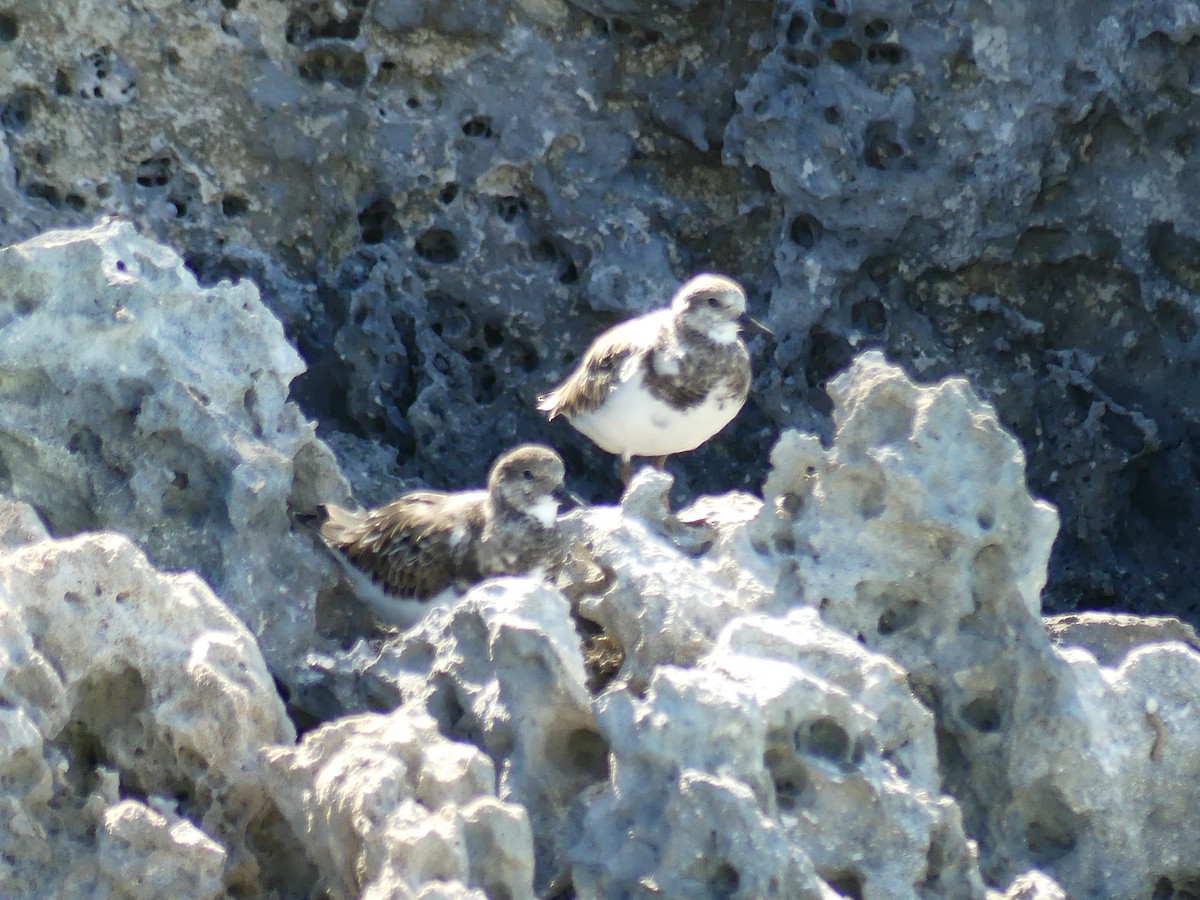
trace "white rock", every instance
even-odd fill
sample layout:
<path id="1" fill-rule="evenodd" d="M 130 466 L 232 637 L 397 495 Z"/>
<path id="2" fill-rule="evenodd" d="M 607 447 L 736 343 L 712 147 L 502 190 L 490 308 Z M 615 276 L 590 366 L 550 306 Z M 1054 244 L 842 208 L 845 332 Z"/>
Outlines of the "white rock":
<path id="1" fill-rule="evenodd" d="M 236 886 L 254 891 L 292 887 L 307 865 L 293 859 L 291 878 L 275 870 L 278 861 L 253 857 L 255 843 L 282 824 L 265 792 L 258 750 L 263 743 L 291 740 L 294 734 L 253 636 L 195 575 L 161 575 L 126 538 L 112 534 L 95 534 L 59 541 L 44 539 L 0 550 L 0 805 L 8 826 L 0 832 L 0 894 L 7 896 L 95 895 L 217 897 Z"/>
<path id="2" fill-rule="evenodd" d="M 264 752 L 272 768 L 271 791 L 321 873 L 321 884 L 333 897 L 488 896 L 532 899 L 533 851 L 528 819 L 521 808 L 495 799 L 495 772 L 489 759 L 477 749 L 442 738 L 433 719 L 420 708 L 409 705 L 386 715 L 367 714 L 340 719 L 308 734 L 297 748 L 273 748 Z"/>
<path id="3" fill-rule="evenodd" d="M 257 634 L 269 660 L 287 681 L 313 639 L 315 595 L 333 571 L 325 559 L 312 553 L 309 535 L 293 533 L 289 510 L 311 510 L 318 501 L 344 499 L 346 489 L 331 455 L 287 394 L 290 381 L 304 370 L 302 362 L 249 281 L 201 289 L 176 253 L 137 234 L 130 223 L 109 219 L 87 230 L 54 231 L 0 251 L 0 277 L 8 300 L 0 306 L 0 354 L 6 370 L 0 388 L 0 490 L 34 505 L 58 536 L 104 527 L 128 534 L 160 568 L 197 571 Z"/>

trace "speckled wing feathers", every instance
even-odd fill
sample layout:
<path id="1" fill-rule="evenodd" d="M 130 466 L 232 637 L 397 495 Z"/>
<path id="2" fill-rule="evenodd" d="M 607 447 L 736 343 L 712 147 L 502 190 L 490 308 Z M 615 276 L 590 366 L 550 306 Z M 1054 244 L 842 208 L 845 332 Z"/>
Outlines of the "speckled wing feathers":
<path id="1" fill-rule="evenodd" d="M 549 420 L 561 415 L 569 418 L 593 412 L 600 407 L 616 385 L 620 383 L 627 365 L 636 365 L 637 360 L 651 349 L 651 345 L 644 340 L 648 325 L 644 317 L 618 325 L 605 334 L 589 348 L 579 366 L 565 382 L 553 391 L 539 399 L 538 409 L 546 413 Z"/>
<path id="2" fill-rule="evenodd" d="M 480 577 L 473 547 L 485 524 L 485 495 L 481 492 L 453 495 L 437 492 L 414 492 L 373 511 L 362 513 L 351 512 L 332 505 L 327 507 L 329 518 L 320 531 L 327 541 L 389 593 L 407 597 L 429 598 L 457 581 L 473 581 Z"/>

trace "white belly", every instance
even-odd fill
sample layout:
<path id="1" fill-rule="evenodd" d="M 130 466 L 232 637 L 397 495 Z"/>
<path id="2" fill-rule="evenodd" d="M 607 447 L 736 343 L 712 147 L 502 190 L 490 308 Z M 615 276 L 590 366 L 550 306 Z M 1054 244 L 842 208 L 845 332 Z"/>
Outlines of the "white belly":
<path id="1" fill-rule="evenodd" d="M 715 399 L 714 392 L 702 403 L 685 410 L 677 410 L 654 397 L 644 389 L 640 373 L 617 386 L 598 410 L 577 416 L 571 420 L 573 426 L 606 451 L 627 458 L 632 456 L 655 457 L 693 450 L 718 432 L 737 414 L 744 402 L 744 398 Z"/>

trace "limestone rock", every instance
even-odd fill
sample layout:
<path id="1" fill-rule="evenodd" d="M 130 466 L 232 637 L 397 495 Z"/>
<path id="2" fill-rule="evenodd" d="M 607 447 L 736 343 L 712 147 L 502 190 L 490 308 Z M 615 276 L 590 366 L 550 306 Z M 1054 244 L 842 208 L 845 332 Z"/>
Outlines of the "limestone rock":
<path id="1" fill-rule="evenodd" d="M 1200 638 L 1193 627 L 1174 617 L 1151 617 L 1099 612 L 1085 612 L 1047 617 L 1044 621 L 1051 639 L 1060 647 L 1074 646 L 1086 649 L 1104 666 L 1117 667 L 1130 651 L 1141 645 L 1174 641 L 1181 642 L 1200 651 Z"/>
<path id="2" fill-rule="evenodd" d="M 39 539 L 0 551 L 0 698 L 0 800 L 5 820 L 0 890 L 5 896 L 89 895 L 219 897 L 232 890 L 288 892 L 304 881 L 307 866 L 302 857 L 279 858 L 295 847 L 265 791 L 258 751 L 262 744 L 292 740 L 294 734 L 253 637 L 197 576 L 160 574 L 126 538 L 111 533 L 60 540 Z"/>
<path id="3" fill-rule="evenodd" d="M 1051 876 L 1069 895 L 1150 896 L 1161 884 L 1186 883 L 1198 851 L 1191 822 L 1199 805 L 1194 768 L 1200 732 L 1185 722 L 1200 686 L 1200 653 L 1177 641 L 1133 648 L 1117 669 L 1102 669 L 1085 649 L 1053 647 L 1040 619 L 1039 597 L 1058 518 L 1051 507 L 1028 496 L 1024 481 L 1024 454 L 961 379 L 920 388 L 875 353 L 866 353 L 832 385 L 837 432 L 828 450 L 811 437 L 785 434 L 775 450 L 762 514 L 750 527 L 759 549 L 781 561 L 780 585 L 798 605 L 816 607 L 825 621 L 893 659 L 937 719 L 941 789 L 957 799 L 966 831 L 978 842 L 982 875 L 991 884 L 1004 884 L 1033 867 Z"/>
<path id="4" fill-rule="evenodd" d="M 285 679 L 313 638 L 315 598 L 329 571 L 326 561 L 312 554 L 309 536 L 294 532 L 290 512 L 311 510 L 319 500 L 343 497 L 346 489 L 331 454 L 288 396 L 289 383 L 304 367 L 251 283 L 200 288 L 177 254 L 138 235 L 127 221 L 108 220 L 89 230 L 54 232 L 0 251 L 0 278 L 8 290 L 0 307 L 0 354 L 6 362 L 0 377 L 0 490 L 35 506 L 57 536 L 101 528 L 120 531 L 140 545 L 159 568 L 197 571 L 257 635 L 269 661 Z"/>
<path id="5" fill-rule="evenodd" d="M 342 718 L 307 735 L 297 748 L 275 748 L 265 751 L 271 769 L 270 790 L 321 873 L 320 885 L 334 898 L 449 897 L 491 897 L 532 898 L 533 851 L 528 818 L 520 807 L 495 800 L 495 773 L 490 760 L 475 748 L 448 740 L 438 733 L 436 722 L 419 707 L 406 706 L 385 715 L 367 714 Z"/>
<path id="6" fill-rule="evenodd" d="M 384 645 L 362 674 L 379 700 L 390 695 L 392 702 L 421 703 L 437 721 L 442 733 L 482 749 L 496 766 L 499 800 L 525 807 L 533 832 L 539 894 L 564 881 L 569 870 L 567 851 L 576 833 L 582 793 L 607 775 L 608 749 L 597 729 L 587 689 L 579 638 L 567 601 L 556 589 L 529 578 L 504 578 L 486 582 L 473 589 L 452 609 L 434 611 L 419 627 Z"/>

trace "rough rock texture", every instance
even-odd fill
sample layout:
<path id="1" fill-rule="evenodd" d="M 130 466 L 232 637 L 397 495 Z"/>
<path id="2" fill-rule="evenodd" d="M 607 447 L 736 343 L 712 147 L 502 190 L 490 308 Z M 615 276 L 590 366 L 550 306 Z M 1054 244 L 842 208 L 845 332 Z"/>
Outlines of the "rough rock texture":
<path id="1" fill-rule="evenodd" d="M 369 714 L 342 718 L 306 736 L 298 748 L 268 750 L 271 792 L 321 871 L 320 887 L 335 898 L 450 897 L 532 898 L 532 847 L 528 820 L 522 808 L 495 800 L 495 774 L 491 761 L 477 749 L 442 738 L 433 719 L 419 707 L 404 707 L 386 715 Z"/>
<path id="2" fill-rule="evenodd" d="M 1200 801 L 1195 778 L 1199 735 L 1188 719 L 1200 686 L 1200 653 L 1180 642 L 1153 643 L 1133 649 L 1115 669 L 1104 669 L 1083 649 L 1054 647 L 1040 621 L 1038 601 L 1057 521 L 1054 510 L 1024 492 L 1024 453 L 962 379 L 920 389 L 875 353 L 867 353 L 831 384 L 837 435 L 828 450 L 811 437 L 786 433 L 773 453 L 763 513 L 752 527 L 764 550 L 786 561 L 777 590 L 793 592 L 798 602 L 818 607 L 825 621 L 895 660 L 936 718 L 941 788 L 958 800 L 967 833 L 979 842 L 981 872 L 990 884 L 1003 884 L 1029 867 L 1044 869 L 1073 896 L 1145 896 L 1193 883 L 1199 850 L 1187 810 Z"/>
<path id="3" fill-rule="evenodd" d="M 619 507 L 594 507 L 572 515 L 575 529 L 609 577 L 573 602 L 529 580 L 500 580 L 477 587 L 454 609 L 438 611 L 412 632 L 320 660 L 346 706 L 423 704 L 446 734 L 479 747 L 496 763 L 500 798 L 530 811 L 538 895 L 730 897 L 1141 897 L 1182 895 L 1196 884 L 1199 734 L 1189 714 L 1200 691 L 1200 653 L 1152 623 L 1106 667 L 1080 646 L 1056 646 L 1042 624 L 1039 597 L 1058 520 L 1053 508 L 1028 496 L 1022 449 L 961 378 L 920 388 L 877 354 L 866 354 L 831 385 L 836 433 L 827 447 L 812 436 L 786 433 L 776 447 L 763 502 L 738 494 L 704 500 L 675 518 L 663 511 L 664 477 L 642 472 Z M 588 697 L 580 650 L 592 624 L 624 651 L 623 664 Z"/>
<path id="4" fill-rule="evenodd" d="M 335 500 L 346 491 L 332 456 L 288 395 L 289 383 L 304 367 L 251 283 L 200 288 L 177 254 L 136 234 L 130 223 L 109 220 L 89 230 L 53 232 L 0 251 L 0 469 L 0 491 L 35 505 L 57 536 L 102 528 L 120 531 L 139 544 L 158 567 L 199 572 L 255 633 L 275 671 L 288 681 L 312 642 L 317 593 L 328 576 L 328 562 L 311 554 L 312 539 L 294 531 L 289 513 L 312 510 L 318 500 Z"/>
<path id="5" fill-rule="evenodd" d="M 28 506 L 4 500 L 4 521 L 24 521 L 23 535 L 7 527 L 0 566 L 0 801 L 3 818 L 0 891 L 4 896 L 91 896 L 215 898 L 242 891 L 253 895 L 295 892 L 309 877 L 307 864 L 267 794 L 258 749 L 265 743 L 294 740 L 294 732 L 252 635 L 195 575 L 170 576 L 159 573 L 125 537 L 109 533 L 56 541 L 37 531 Z"/>
<path id="6" fill-rule="evenodd" d="M 611 463 L 568 428 L 542 424 L 531 406 L 601 326 L 661 302 L 675 282 L 701 267 L 723 269 L 747 281 L 754 310 L 777 331 L 776 344 L 755 343 L 757 386 L 738 421 L 705 448 L 674 460 L 678 496 L 761 483 L 767 449 L 784 426 L 829 435 L 824 383 L 863 347 L 879 346 L 926 379 L 964 372 L 1030 451 L 1033 493 L 1051 498 L 1065 514 L 1048 584 L 1051 606 L 1173 612 L 1197 621 L 1200 590 L 1190 539 L 1200 521 L 1194 449 L 1200 239 L 1194 94 L 1200 18 L 1194 2 L 1123 0 L 1009 3 L 883 0 L 757 0 L 735 3 L 522 0 L 445 4 L 399 0 L 204 0 L 195 3 L 9 0 L 0 9 L 0 244 L 117 211 L 180 252 L 202 280 L 251 275 L 312 368 L 297 387 L 309 413 L 320 417 L 365 499 L 418 477 L 442 485 L 479 484 L 497 445 L 542 438 L 563 445 L 574 481 L 589 497 L 612 497 Z M 389 454 L 360 448 L 362 438 L 385 440 Z"/>

